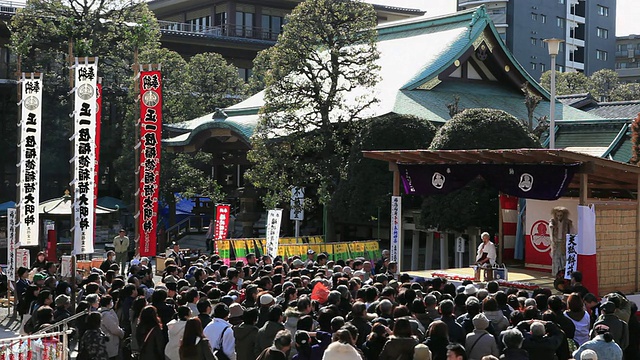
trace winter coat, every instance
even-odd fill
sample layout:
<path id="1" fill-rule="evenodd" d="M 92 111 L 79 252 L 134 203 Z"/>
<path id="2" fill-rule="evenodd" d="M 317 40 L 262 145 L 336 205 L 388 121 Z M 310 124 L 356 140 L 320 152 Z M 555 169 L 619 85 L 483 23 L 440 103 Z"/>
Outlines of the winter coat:
<path id="1" fill-rule="evenodd" d="M 120 341 L 125 335 L 124 329 L 120 328 L 118 319 L 117 315 L 113 309 L 101 308 L 100 307 L 99 311 L 101 315 L 101 329 L 105 334 L 107 336 L 108 340 L 106 344 L 106 349 L 109 357 L 114 357 L 118 355 L 120 345 Z"/>
<path id="2" fill-rule="evenodd" d="M 501 360 L 529 360 L 529 356 L 527 351 L 523 349 L 518 348 L 516 349 L 505 349 L 500 357 Z"/>
<path id="3" fill-rule="evenodd" d="M 523 333 L 524 337 L 522 348 L 528 351 L 530 360 L 547 360 L 554 359 L 555 353 L 562 343 L 564 336 L 563 332 L 560 329 L 555 323 L 547 323 L 545 327 L 547 333 L 543 336 L 533 336 L 529 331 L 528 321 L 521 321 L 517 327 Z"/>
<path id="4" fill-rule="evenodd" d="M 163 333 L 161 329 L 157 326 L 156 326 L 150 330 L 150 333 L 147 333 L 142 336 L 142 342 L 140 342 L 140 347 L 138 360 L 153 360 L 164 359 L 165 355 L 164 352 L 166 343 L 165 342 Z"/>
<path id="5" fill-rule="evenodd" d="M 210 314 L 203 313 L 199 313 L 197 316 L 201 321 L 203 329 L 212 321 L 212 316 L 211 318 Z"/>
<path id="6" fill-rule="evenodd" d="M 109 357 L 107 353 L 106 344 L 106 336 L 101 330 L 97 329 L 98 330 L 89 330 L 85 331 L 80 340 L 78 350 L 77 360 L 108 360 Z"/>
<path id="7" fill-rule="evenodd" d="M 285 353 L 281 351 L 274 347 L 270 347 L 268 348 L 263 350 L 256 360 L 287 360 L 287 357 Z"/>
<path id="8" fill-rule="evenodd" d="M 580 359 L 582 352 L 587 349 L 595 350 L 598 360 L 622 360 L 623 356 L 622 349 L 614 341 L 608 342 L 605 341 L 603 335 L 598 335 L 592 340 L 590 340 L 581 345 L 578 350 L 575 351 L 573 355 L 575 359 Z"/>
<path id="9" fill-rule="evenodd" d="M 413 359 L 414 348 L 419 343 L 415 338 L 411 337 L 407 338 L 401 337 L 396 337 L 391 335 L 385 344 L 381 353 L 380 352 L 379 360 L 409 360 Z"/>
<path id="10" fill-rule="evenodd" d="M 255 346 L 259 328 L 253 325 L 246 325 L 244 323 L 233 327 L 233 331 L 235 339 L 237 360 L 254 360 L 260 353 L 255 351 Z"/>
<path id="11" fill-rule="evenodd" d="M 448 316 L 444 316 L 440 319 L 447 325 L 448 329 L 449 338 L 450 342 L 463 344 L 466 338 L 466 333 L 462 326 L 456 322 L 455 318 Z"/>
<path id="12" fill-rule="evenodd" d="M 382 337 L 378 337 L 367 341 L 361 347 L 366 359 L 369 360 L 378 360 L 387 339 Z"/>
<path id="13" fill-rule="evenodd" d="M 323 355 L 322 360 L 360 360 L 361 358 L 358 352 L 353 346 L 339 342 L 333 342 L 328 346 Z"/>
<path id="14" fill-rule="evenodd" d="M 284 325 L 278 322 L 272 321 L 267 321 L 258 331 L 255 344 L 255 352 L 261 353 L 265 349 L 271 346 L 276 335 L 279 330 L 284 330 Z"/>
<path id="15" fill-rule="evenodd" d="M 180 360 L 180 356 L 179 352 L 180 342 L 184 333 L 186 321 L 182 320 L 172 320 L 167 324 L 168 330 L 169 340 L 166 345 L 164 353 L 166 357 L 170 360 Z"/>
<path id="16" fill-rule="evenodd" d="M 609 327 L 609 332 L 615 341 L 622 349 L 626 349 L 629 344 L 629 336 L 628 327 L 627 323 L 620 319 L 614 314 L 603 314 L 598 321 L 596 321 L 593 328 L 598 325 L 601 324 L 605 325 Z M 591 334 L 591 339 L 593 339 L 596 335 L 592 329 Z"/>
<path id="17" fill-rule="evenodd" d="M 356 317 L 349 322 L 358 329 L 358 338 L 356 341 L 356 346 L 361 346 L 366 340 L 367 336 L 371 333 L 372 327 L 370 323 L 364 318 L 360 317 Z"/>
<path id="18" fill-rule="evenodd" d="M 426 339 L 425 343 L 429 348 L 432 354 L 432 360 L 447 360 L 447 347 L 449 343 L 448 339 L 441 337 L 437 337 L 431 336 Z"/>
<path id="19" fill-rule="evenodd" d="M 468 360 L 479 360 L 486 355 L 492 355 L 498 357 L 500 354 L 494 337 L 485 330 L 479 330 L 477 329 L 466 336 L 465 347 L 467 354 Z"/>
<path id="20" fill-rule="evenodd" d="M 498 334 L 506 329 L 509 325 L 509 320 L 503 315 L 502 311 L 499 310 L 495 311 L 484 311 L 484 313 L 487 318 L 493 326 L 495 333 Z"/>
<path id="21" fill-rule="evenodd" d="M 294 336 L 297 330 L 297 324 L 299 319 L 302 315 L 301 313 L 297 311 L 297 309 L 290 307 L 285 310 L 284 315 L 286 316 L 286 320 L 284 325 L 286 330 L 290 330 L 288 331 Z"/>
<path id="22" fill-rule="evenodd" d="M 198 338 L 196 346 L 196 353 L 192 356 L 185 356 L 180 352 L 180 360 L 217 360 L 213 353 L 208 339 L 206 338 Z"/>

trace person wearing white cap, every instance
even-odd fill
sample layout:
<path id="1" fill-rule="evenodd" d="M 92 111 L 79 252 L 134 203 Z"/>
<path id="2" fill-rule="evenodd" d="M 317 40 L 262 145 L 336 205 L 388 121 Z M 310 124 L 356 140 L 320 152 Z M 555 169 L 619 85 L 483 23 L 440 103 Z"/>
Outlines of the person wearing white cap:
<path id="1" fill-rule="evenodd" d="M 498 357 L 500 354 L 494 337 L 486 330 L 488 327 L 490 322 L 484 314 L 481 313 L 474 316 L 472 320 L 474 328 L 473 332 L 466 335 L 465 347 L 467 354 L 469 360 L 479 360 L 486 355 L 492 355 Z"/>

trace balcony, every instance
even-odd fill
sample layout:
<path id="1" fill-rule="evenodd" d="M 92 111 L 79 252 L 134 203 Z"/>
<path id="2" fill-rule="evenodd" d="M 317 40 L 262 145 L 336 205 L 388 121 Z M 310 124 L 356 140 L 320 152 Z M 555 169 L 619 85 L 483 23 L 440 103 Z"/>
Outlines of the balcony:
<path id="1" fill-rule="evenodd" d="M 506 3 L 510 1 L 508 0 L 459 0 L 458 2 L 458 6 L 461 7 L 467 7 L 479 6 L 483 4 L 494 3 L 499 3 L 501 2 Z"/>
<path id="2" fill-rule="evenodd" d="M 226 24 L 222 25 L 207 27 L 198 26 L 186 23 L 182 23 L 163 21 L 158 20 L 162 34 L 177 34 L 216 38 L 224 37 L 231 38 L 241 38 L 261 40 L 275 42 L 280 32 L 275 32 L 265 28 L 239 26 Z"/>

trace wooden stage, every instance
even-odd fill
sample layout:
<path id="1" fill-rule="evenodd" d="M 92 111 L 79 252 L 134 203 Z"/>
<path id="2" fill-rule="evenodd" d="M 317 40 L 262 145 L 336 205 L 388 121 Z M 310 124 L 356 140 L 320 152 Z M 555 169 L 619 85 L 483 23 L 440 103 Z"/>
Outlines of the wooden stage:
<path id="1" fill-rule="evenodd" d="M 552 277 L 550 272 L 543 272 L 525 269 L 521 267 L 508 267 L 508 282 L 528 283 L 542 287 L 550 288 L 555 293 L 556 291 L 553 286 L 554 277 Z M 445 276 L 455 283 L 462 281 L 456 278 L 456 276 L 460 276 L 463 278 L 473 278 L 474 274 L 474 269 L 470 267 L 464 268 L 455 268 L 443 270 L 433 269 L 434 270 L 411 271 L 407 271 L 407 273 L 414 277 L 433 278 L 432 273 L 445 273 L 448 275 L 453 275 L 453 279 L 448 276 Z"/>

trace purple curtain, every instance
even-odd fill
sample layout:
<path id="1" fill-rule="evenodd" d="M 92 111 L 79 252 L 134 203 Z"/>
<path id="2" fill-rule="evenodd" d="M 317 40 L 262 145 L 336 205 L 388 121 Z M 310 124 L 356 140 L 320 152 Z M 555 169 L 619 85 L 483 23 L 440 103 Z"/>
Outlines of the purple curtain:
<path id="1" fill-rule="evenodd" d="M 456 190 L 464 186 L 477 176 L 482 176 L 489 185 L 506 194 L 523 198 L 546 200 L 556 200 L 565 192 L 573 177 L 579 168 L 579 164 L 566 164 L 562 165 L 546 164 L 483 164 L 421 165 L 408 165 L 398 164 L 401 177 L 406 193 L 424 195 L 445 194 Z"/>

